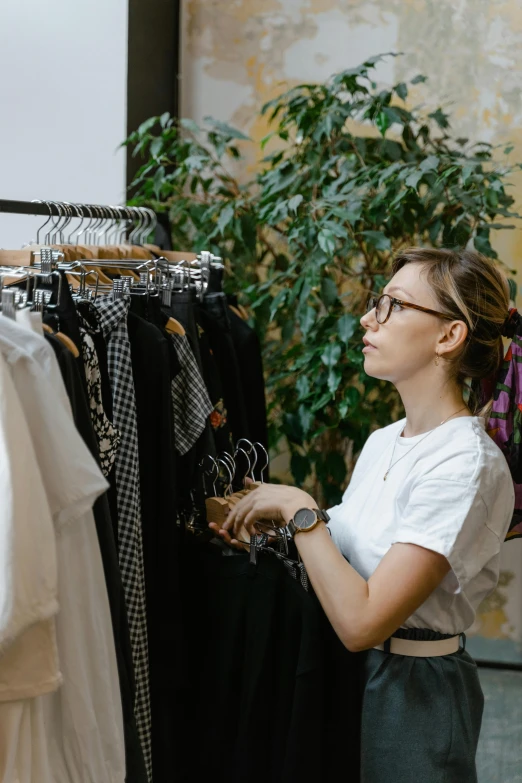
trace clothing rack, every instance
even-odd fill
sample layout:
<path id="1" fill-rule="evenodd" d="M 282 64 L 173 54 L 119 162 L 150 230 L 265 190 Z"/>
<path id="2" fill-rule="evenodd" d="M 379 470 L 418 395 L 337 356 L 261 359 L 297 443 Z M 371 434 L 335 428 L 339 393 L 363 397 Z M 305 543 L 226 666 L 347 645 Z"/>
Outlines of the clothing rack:
<path id="1" fill-rule="evenodd" d="M 113 218 L 131 219 L 140 215 L 155 215 L 151 209 L 143 207 L 135 207 L 73 203 L 44 200 L 24 201 L 5 199 L 0 199 L 0 213 L 13 214 L 20 214 L 50 217 L 66 217 L 68 213 L 73 217 L 101 217 L 103 212 L 106 219 L 111 217 L 110 211 L 113 211 Z M 67 209 L 75 211 L 67 213 Z"/>

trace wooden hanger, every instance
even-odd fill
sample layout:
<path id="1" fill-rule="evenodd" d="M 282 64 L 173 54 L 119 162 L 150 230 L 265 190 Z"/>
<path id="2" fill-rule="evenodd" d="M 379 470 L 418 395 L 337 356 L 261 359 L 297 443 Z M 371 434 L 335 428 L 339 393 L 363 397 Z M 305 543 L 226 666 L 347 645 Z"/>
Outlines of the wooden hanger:
<path id="1" fill-rule="evenodd" d="M 34 266 L 35 256 L 34 248 L 25 248 L 21 250 L 0 250 L 0 266 Z"/>
<path id="2" fill-rule="evenodd" d="M 215 497 L 210 497 L 205 500 L 207 519 L 208 523 L 215 523 L 221 528 L 226 520 L 228 512 L 246 495 L 258 488 L 261 484 L 258 482 L 253 482 L 248 488 L 232 494 L 225 498 Z"/>
<path id="3" fill-rule="evenodd" d="M 244 319 L 240 311 L 233 305 L 229 304 L 229 309 L 233 312 L 240 318 L 243 320 L 245 320 Z"/>
<path id="4" fill-rule="evenodd" d="M 177 334 L 183 337 L 186 333 L 182 324 L 176 319 L 170 316 L 165 326 L 166 331 L 172 334 Z"/>
<path id="5" fill-rule="evenodd" d="M 72 353 L 75 358 L 78 358 L 80 354 L 78 349 L 74 342 L 66 335 L 59 331 L 53 333 L 57 339 Z"/>
<path id="6" fill-rule="evenodd" d="M 175 251 L 165 251 L 161 250 L 161 256 L 165 258 L 169 261 L 177 262 L 185 260 L 189 261 L 193 261 L 197 259 L 197 254 L 193 252 Z"/>
<path id="7" fill-rule="evenodd" d="M 83 264 L 86 271 L 98 272 L 99 276 L 99 282 L 108 285 L 112 286 L 113 282 L 111 278 L 110 278 L 102 271 L 102 267 L 87 264 Z"/>
<path id="8" fill-rule="evenodd" d="M 146 243 L 142 246 L 146 249 L 159 256 L 163 256 L 164 251 L 158 246 L 151 244 Z"/>

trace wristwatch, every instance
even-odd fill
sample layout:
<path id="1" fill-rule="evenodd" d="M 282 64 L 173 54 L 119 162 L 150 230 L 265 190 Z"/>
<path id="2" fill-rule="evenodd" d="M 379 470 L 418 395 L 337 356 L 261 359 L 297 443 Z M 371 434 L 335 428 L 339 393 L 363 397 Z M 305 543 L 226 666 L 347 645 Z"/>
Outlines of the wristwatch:
<path id="1" fill-rule="evenodd" d="M 330 519 L 328 512 L 318 509 L 302 508 L 297 511 L 294 516 L 289 522 L 287 527 L 292 536 L 294 536 L 298 533 L 303 532 L 309 532 L 315 528 L 316 528 L 320 521 L 327 523 Z"/>

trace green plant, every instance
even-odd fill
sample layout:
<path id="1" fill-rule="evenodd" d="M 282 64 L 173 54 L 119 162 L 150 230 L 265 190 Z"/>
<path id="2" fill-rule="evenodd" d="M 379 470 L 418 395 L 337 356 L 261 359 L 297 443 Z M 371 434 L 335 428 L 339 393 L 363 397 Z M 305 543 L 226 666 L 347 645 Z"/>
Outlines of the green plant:
<path id="1" fill-rule="evenodd" d="M 264 343 L 272 447 L 290 447 L 293 477 L 300 485 L 314 481 L 326 504 L 338 503 L 350 464 L 348 443 L 356 455 L 371 430 L 401 413 L 398 397 L 391 385 L 364 375 L 359 319 L 367 293 L 380 290 L 389 277 L 391 256 L 400 248 L 408 245 L 461 246 L 469 244 L 491 257 L 497 257 L 490 243 L 491 231 L 515 227 L 504 220 L 518 217 L 506 186 L 517 164 L 495 162 L 496 151 L 489 145 L 451 137 L 448 115 L 440 108 L 428 113 L 421 107 L 407 108 L 408 84 L 380 90 L 370 75 L 380 57 L 375 57 L 356 68 L 335 75 L 328 83 L 299 85 L 263 107 L 273 129 L 261 144 L 276 148 L 262 159 L 258 175 L 244 184 L 232 171 L 241 171 L 242 145 L 254 144 L 241 132 L 210 119 L 203 130 L 187 119 L 176 123 L 167 115 L 146 121 L 126 142 L 147 158 L 134 183 L 133 203 L 144 203 L 170 213 L 177 247 L 217 249 L 226 258 L 230 289 L 240 290 L 255 315 L 254 320 Z M 422 84 L 427 78 L 418 75 L 411 84 Z"/>

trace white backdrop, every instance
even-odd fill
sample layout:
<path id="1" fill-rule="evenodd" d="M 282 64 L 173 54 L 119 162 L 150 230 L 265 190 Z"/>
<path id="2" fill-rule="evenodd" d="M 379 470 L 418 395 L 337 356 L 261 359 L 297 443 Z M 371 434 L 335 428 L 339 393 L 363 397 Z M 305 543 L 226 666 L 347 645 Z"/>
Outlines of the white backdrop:
<path id="1" fill-rule="evenodd" d="M 0 0 L 0 198 L 28 200 L 43 199 L 113 204 L 123 203 L 125 191 L 125 151 L 116 149 L 126 135 L 127 22 L 127 0 Z M 16 249 L 33 239 L 41 219 L 0 214 L 0 248 Z"/>

